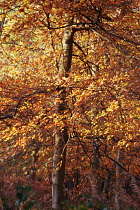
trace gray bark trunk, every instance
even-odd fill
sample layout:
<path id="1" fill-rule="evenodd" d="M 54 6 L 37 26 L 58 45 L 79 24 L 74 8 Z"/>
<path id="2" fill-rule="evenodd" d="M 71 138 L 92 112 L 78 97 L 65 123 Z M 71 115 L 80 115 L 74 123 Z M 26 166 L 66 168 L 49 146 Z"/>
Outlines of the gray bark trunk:
<path id="1" fill-rule="evenodd" d="M 56 104 L 56 118 L 59 123 L 56 125 L 55 130 L 55 142 L 53 158 L 53 162 L 52 181 L 52 209 L 58 210 L 62 210 L 63 208 L 64 194 L 63 190 L 64 182 L 65 171 L 66 151 L 66 145 L 68 141 L 68 130 L 66 120 L 64 116 L 64 114 L 67 108 L 66 105 L 66 92 L 65 87 L 59 87 L 58 90 L 59 94 L 57 95 Z M 67 78 L 71 67 L 72 59 L 72 55 L 73 37 L 74 33 L 71 27 L 69 27 L 64 30 L 63 45 L 63 54 L 61 64 L 59 70 L 59 75 Z M 59 117 L 60 115 L 60 119 L 59 121 Z"/>

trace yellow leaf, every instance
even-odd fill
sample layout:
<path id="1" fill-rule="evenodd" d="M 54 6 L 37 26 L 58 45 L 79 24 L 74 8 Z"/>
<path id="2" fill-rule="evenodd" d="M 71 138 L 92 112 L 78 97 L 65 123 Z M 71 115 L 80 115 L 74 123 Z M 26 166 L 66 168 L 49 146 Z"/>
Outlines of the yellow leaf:
<path id="1" fill-rule="evenodd" d="M 56 171 L 60 170 L 60 167 L 58 167 L 57 166 Z"/>

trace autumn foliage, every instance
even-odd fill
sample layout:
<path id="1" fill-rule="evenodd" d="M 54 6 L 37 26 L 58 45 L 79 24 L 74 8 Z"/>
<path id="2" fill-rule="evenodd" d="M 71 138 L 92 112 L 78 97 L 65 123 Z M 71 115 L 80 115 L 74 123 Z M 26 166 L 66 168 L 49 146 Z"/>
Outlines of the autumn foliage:
<path id="1" fill-rule="evenodd" d="M 7 204 L 9 209 L 15 209 L 16 195 L 16 186 L 31 186 L 33 193 L 29 193 L 29 200 L 36 200 L 34 209 L 51 209 L 51 195 L 53 160 L 54 153 L 56 146 L 55 134 L 67 128 L 67 140 L 62 150 L 66 149 L 64 192 L 65 199 L 63 205 L 65 209 L 75 209 L 71 206 L 81 206 L 85 209 L 139 209 L 140 181 L 140 173 L 139 164 L 140 160 L 139 151 L 140 146 L 139 119 L 140 108 L 139 97 L 140 92 L 139 57 L 139 1 L 111 0 L 103 1 L 81 0 L 77 1 L 49 0 L 11 0 L 7 1 L 3 0 L 0 3 L 0 107 L 0 162 L 1 166 L 0 191 L 0 208 Z M 65 30 L 69 30 L 72 35 L 71 42 L 72 48 L 64 54 Z M 60 170 L 63 164 L 60 160 L 55 170 Z M 63 110 L 58 110 L 58 104 L 63 104 Z M 62 67 L 66 70 L 66 74 L 60 72 Z M 71 59 L 66 65 L 66 56 Z"/>

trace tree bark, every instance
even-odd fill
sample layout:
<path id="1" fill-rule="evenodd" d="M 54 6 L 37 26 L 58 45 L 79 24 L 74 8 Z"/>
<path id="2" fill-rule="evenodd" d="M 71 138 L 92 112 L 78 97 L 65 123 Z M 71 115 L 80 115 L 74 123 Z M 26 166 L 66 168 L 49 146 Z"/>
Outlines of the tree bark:
<path id="1" fill-rule="evenodd" d="M 39 156 L 38 153 L 40 148 L 39 147 L 37 144 L 36 140 L 34 143 L 35 143 L 35 147 L 32 152 L 31 158 L 32 158 L 31 162 L 31 166 L 30 173 L 29 174 L 32 181 L 35 181 L 36 177 L 36 171 L 37 167 L 36 169 L 36 164 L 38 160 Z"/>
<path id="2" fill-rule="evenodd" d="M 93 141 L 91 145 L 92 149 L 93 147 L 92 154 L 91 161 L 92 159 L 91 168 L 91 182 L 90 180 L 91 184 L 92 194 L 93 197 L 97 196 L 97 198 L 100 197 L 101 191 L 101 178 L 99 176 L 100 164 L 100 160 L 99 156 L 98 147 L 100 143 L 100 139 L 99 136 L 93 136 Z M 93 104 L 91 104 L 91 123 L 92 121 L 99 113 L 99 108 Z M 96 77 L 96 73 L 98 72 L 94 72 L 94 76 Z M 92 100 L 94 100 L 93 98 Z M 92 131 L 92 128 L 91 129 Z"/>
<path id="3" fill-rule="evenodd" d="M 115 198 L 115 208 L 116 210 L 120 210 L 121 209 L 120 206 L 120 184 L 121 186 L 120 179 L 121 169 L 119 165 L 117 163 L 116 165 L 116 183 Z M 119 148 L 118 150 L 117 161 L 120 162 L 121 155 L 121 151 Z"/>
<path id="4" fill-rule="evenodd" d="M 92 159 L 91 170 L 91 183 L 92 195 L 93 197 L 97 196 L 97 198 L 100 196 L 101 192 L 101 181 L 99 176 L 100 162 L 99 155 L 95 146 L 96 145 L 92 145 L 93 147 L 93 151 L 91 161 Z"/>
<path id="5" fill-rule="evenodd" d="M 54 149 L 53 160 L 52 183 L 52 209 L 58 210 L 62 210 L 63 208 L 64 194 L 63 190 L 64 182 L 65 171 L 66 151 L 66 145 L 68 141 L 68 131 L 67 124 L 65 116 L 65 111 L 67 110 L 66 103 L 66 91 L 65 87 L 59 87 L 57 88 L 58 94 L 56 100 L 56 120 L 57 124 L 55 127 L 55 135 L 54 139 L 55 143 Z M 59 73 L 60 77 L 68 77 L 71 66 L 72 60 L 72 54 L 73 38 L 74 32 L 72 28 L 73 27 L 69 27 L 64 30 L 63 45 L 63 54 L 61 64 L 59 69 Z"/>
<path id="6" fill-rule="evenodd" d="M 4 25 L 5 18 L 3 18 L 0 22 L 0 38 L 2 34 L 2 32 Z"/>

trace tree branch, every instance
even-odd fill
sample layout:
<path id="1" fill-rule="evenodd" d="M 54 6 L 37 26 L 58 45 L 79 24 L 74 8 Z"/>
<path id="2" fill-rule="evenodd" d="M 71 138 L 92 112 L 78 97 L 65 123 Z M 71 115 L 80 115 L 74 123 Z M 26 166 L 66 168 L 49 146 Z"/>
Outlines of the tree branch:
<path id="1" fill-rule="evenodd" d="M 107 34 L 114 37 L 118 38 L 126 42 L 128 42 L 132 44 L 139 45 L 140 45 L 140 43 L 136 42 L 126 38 L 127 37 L 123 37 L 120 35 L 115 34 L 109 31 L 108 31 L 102 27 L 102 26 L 98 24 L 99 28 Z"/>
<path id="2" fill-rule="evenodd" d="M 56 89 L 49 91 L 43 90 L 37 91 L 33 93 L 26 95 L 20 98 L 19 99 L 19 100 L 16 106 L 14 106 L 13 111 L 14 109 L 14 113 L 13 114 L 9 114 L 3 115 L 5 114 L 0 113 L 0 120 L 9 119 L 11 119 L 16 116 L 17 113 L 22 101 L 25 99 L 37 94 L 47 93 L 48 94 L 52 93 L 56 91 Z"/>

